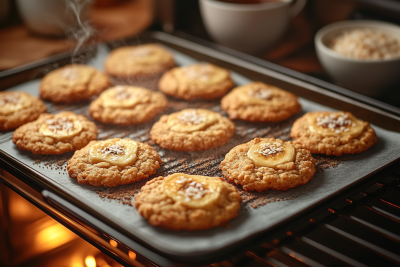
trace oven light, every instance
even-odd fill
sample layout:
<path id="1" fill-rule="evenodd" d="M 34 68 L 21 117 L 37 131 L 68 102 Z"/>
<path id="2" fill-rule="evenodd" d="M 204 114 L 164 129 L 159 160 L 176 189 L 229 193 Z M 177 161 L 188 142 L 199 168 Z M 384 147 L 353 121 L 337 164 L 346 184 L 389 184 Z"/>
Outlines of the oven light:
<path id="1" fill-rule="evenodd" d="M 111 239 L 110 239 L 109 243 L 114 247 L 117 247 L 118 245 L 118 244 L 115 240 Z"/>
<path id="2" fill-rule="evenodd" d="M 136 254 L 134 252 L 130 251 L 129 252 L 129 258 L 133 260 L 137 259 L 136 258 Z"/>
<path id="3" fill-rule="evenodd" d="M 96 261 L 94 257 L 92 256 L 87 256 L 85 259 L 85 261 L 86 267 L 96 267 Z"/>

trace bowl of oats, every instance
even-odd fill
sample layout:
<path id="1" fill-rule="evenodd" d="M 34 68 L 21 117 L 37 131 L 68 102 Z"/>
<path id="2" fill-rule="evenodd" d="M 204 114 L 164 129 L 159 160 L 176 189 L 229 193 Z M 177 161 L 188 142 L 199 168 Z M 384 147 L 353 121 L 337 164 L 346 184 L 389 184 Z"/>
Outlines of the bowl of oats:
<path id="1" fill-rule="evenodd" d="M 344 87 L 363 94 L 369 96 L 375 97 L 384 95 L 390 87 L 400 82 L 400 27 L 394 24 L 379 21 L 363 20 L 341 21 L 326 26 L 320 29 L 315 36 L 315 45 L 318 58 L 327 73 L 335 83 Z"/>

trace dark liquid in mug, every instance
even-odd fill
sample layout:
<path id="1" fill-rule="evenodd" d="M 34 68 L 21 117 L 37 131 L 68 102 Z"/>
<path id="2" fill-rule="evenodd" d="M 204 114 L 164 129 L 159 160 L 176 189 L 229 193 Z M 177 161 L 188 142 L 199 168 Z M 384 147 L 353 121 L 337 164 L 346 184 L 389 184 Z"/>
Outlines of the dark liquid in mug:
<path id="1" fill-rule="evenodd" d="M 279 2 L 282 0 L 219 0 L 217 1 L 224 2 L 238 4 L 256 4 L 272 2 Z"/>

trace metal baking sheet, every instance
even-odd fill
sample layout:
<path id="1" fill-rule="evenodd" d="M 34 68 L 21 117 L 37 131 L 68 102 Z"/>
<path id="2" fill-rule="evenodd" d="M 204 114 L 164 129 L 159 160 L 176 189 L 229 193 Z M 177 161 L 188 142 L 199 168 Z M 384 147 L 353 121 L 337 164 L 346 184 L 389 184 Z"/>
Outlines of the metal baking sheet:
<path id="1" fill-rule="evenodd" d="M 76 180 L 69 178 L 65 169 L 66 162 L 74 153 L 69 153 L 59 156 L 35 156 L 30 152 L 18 150 L 11 140 L 11 132 L 0 134 L 0 147 L 5 157 L 19 163 L 22 168 L 35 172 L 42 181 L 56 187 L 67 196 L 73 198 L 83 210 L 94 210 L 102 214 L 155 250 L 170 255 L 179 255 L 199 257 L 239 243 L 269 229 L 314 204 L 386 166 L 400 157 L 400 134 L 374 125 L 379 139 L 378 143 L 365 153 L 340 157 L 344 162 L 333 168 L 326 169 L 316 174 L 312 181 L 302 186 L 284 191 L 269 190 L 262 194 L 263 198 L 275 199 L 255 209 L 244 202 L 238 217 L 229 222 L 229 227 L 225 226 L 198 232 L 170 231 L 150 226 L 138 213 L 133 206 L 124 205 L 119 201 L 100 197 L 96 190 L 105 193 L 120 189 L 133 190 L 144 184 L 143 182 L 111 189 L 78 184 Z M 335 110 L 331 108 L 306 99 L 299 98 L 303 108 L 301 113 L 286 121 L 279 123 L 253 123 L 234 121 L 237 127 L 236 133 L 227 144 L 221 147 L 201 152 L 176 152 L 162 149 L 150 140 L 149 133 L 152 125 L 161 115 L 149 122 L 140 125 L 123 127 L 96 123 L 99 129 L 98 139 L 105 139 L 115 137 L 128 137 L 141 142 L 147 142 L 158 151 L 164 162 L 154 177 L 179 172 L 212 176 L 220 176 L 219 164 L 230 149 L 255 137 L 273 137 L 289 139 L 290 128 L 295 119 L 307 112 L 321 110 Z M 219 100 L 211 101 L 194 101 L 190 102 L 169 98 L 170 103 L 164 114 L 168 114 L 189 107 L 198 107 L 207 108 L 225 115 L 219 104 Z M 47 102 L 48 112 L 55 113 L 65 110 L 70 110 L 90 118 L 88 111 L 88 102 L 69 105 L 54 105 Z M 88 64 L 102 70 L 104 61 L 109 53 L 107 46 L 99 45 L 97 54 Z M 40 79 L 36 79 L 8 89 L 25 91 L 37 96 Z M 178 65 L 187 65 L 199 61 L 167 46 L 174 55 Z M 237 86 L 253 81 L 241 73 L 231 71 L 232 76 Z M 276 79 L 292 80 L 284 75 L 275 74 Z M 390 120 L 400 120 L 393 115 Z"/>

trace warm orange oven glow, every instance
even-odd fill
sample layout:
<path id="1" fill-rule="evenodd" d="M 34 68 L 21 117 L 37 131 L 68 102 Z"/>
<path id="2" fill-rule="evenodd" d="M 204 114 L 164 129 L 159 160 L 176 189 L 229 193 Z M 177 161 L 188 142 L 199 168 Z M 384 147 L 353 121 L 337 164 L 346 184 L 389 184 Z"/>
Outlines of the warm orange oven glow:
<path id="1" fill-rule="evenodd" d="M 96 267 L 96 261 L 94 257 L 93 256 L 89 256 L 85 258 L 85 261 L 86 267 Z"/>
<path id="2" fill-rule="evenodd" d="M 82 267 L 117 267 L 122 266 L 113 260 L 60 224 L 42 212 L 30 203 L 0 183 L 0 223 L 7 215 L 10 223 L 8 234 L 11 243 L 8 251 L 0 251 L 0 258 L 7 254 L 10 258 L 13 266 L 59 266 Z M 2 208 L 2 200 L 6 200 L 8 214 L 6 214 Z M 130 258 L 134 259 L 137 255 L 129 253 Z M 112 240 L 114 246 L 118 245 L 117 241 Z"/>
<path id="3" fill-rule="evenodd" d="M 59 224 L 55 224 L 55 221 L 48 221 L 42 225 L 47 227 L 39 231 L 34 238 L 34 242 L 35 246 L 41 250 L 45 251 L 53 249 L 66 243 L 76 238 L 76 235 L 63 226 Z"/>

